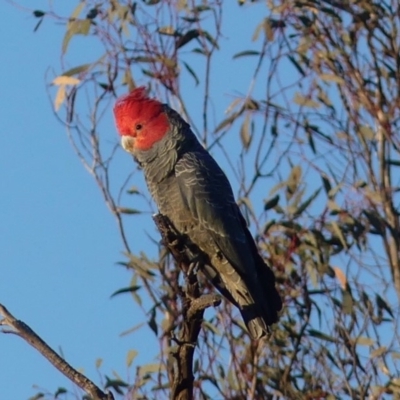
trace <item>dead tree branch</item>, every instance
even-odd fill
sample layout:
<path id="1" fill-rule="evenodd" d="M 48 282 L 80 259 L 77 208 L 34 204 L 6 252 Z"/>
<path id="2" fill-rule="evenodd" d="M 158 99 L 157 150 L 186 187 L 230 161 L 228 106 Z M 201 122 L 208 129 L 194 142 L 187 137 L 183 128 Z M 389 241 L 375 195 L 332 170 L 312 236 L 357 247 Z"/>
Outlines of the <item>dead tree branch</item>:
<path id="1" fill-rule="evenodd" d="M 12 329 L 3 329 L 2 332 L 14 334 L 22 338 L 41 353 L 46 358 L 61 372 L 71 381 L 83 390 L 95 400 L 114 400 L 114 395 L 110 392 L 105 393 L 90 380 L 75 369 L 56 353 L 53 349 L 48 346 L 46 342 L 37 335 L 27 324 L 20 320 L 17 320 L 7 309 L 7 308 L 0 304 L 0 314 L 3 318 L 0 321 L 0 326 L 6 326 Z"/>

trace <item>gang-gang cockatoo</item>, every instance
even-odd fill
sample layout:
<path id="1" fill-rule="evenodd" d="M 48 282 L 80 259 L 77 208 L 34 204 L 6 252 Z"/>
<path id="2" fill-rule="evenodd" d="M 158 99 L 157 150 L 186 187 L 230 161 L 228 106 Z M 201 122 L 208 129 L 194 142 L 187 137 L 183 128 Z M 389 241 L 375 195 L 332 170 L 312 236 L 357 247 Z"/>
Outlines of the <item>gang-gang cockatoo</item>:
<path id="1" fill-rule="evenodd" d="M 123 148 L 132 154 L 143 170 L 149 190 L 158 207 L 159 211 L 171 221 L 177 231 L 186 235 L 202 252 L 203 264 L 199 267 L 223 295 L 238 308 L 252 338 L 257 339 L 267 334 L 270 326 L 278 320 L 278 313 L 282 307 L 281 299 L 275 287 L 275 278 L 273 272 L 264 262 L 259 253 L 239 208 L 235 201 L 229 181 L 214 159 L 201 145 L 187 123 L 169 106 L 147 96 L 145 87 L 140 87 L 117 100 L 114 107 L 114 112 L 117 129 L 120 135 Z"/>

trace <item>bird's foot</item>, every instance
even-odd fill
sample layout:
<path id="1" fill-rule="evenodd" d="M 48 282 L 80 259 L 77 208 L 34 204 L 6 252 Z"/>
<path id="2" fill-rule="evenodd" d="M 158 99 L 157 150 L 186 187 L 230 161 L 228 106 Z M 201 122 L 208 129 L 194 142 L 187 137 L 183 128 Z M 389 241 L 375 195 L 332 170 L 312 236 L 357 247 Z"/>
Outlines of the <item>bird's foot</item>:
<path id="1" fill-rule="evenodd" d="M 200 267 L 200 262 L 198 259 L 194 259 L 189 265 L 189 267 L 187 271 L 187 276 L 190 277 L 193 275 L 197 275 L 197 273 Z"/>

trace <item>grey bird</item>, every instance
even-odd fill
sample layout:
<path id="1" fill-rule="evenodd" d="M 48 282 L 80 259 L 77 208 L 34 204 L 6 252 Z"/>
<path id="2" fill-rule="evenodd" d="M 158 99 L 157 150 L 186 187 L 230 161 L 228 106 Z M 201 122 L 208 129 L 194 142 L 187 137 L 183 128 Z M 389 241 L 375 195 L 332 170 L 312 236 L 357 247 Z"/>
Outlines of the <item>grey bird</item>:
<path id="1" fill-rule="evenodd" d="M 243 319 L 252 338 L 258 339 L 268 334 L 270 326 L 278 321 L 282 302 L 275 286 L 275 277 L 272 271 L 264 262 L 257 249 L 255 242 L 235 201 L 231 186 L 226 176 L 213 158 L 201 145 L 187 123 L 169 106 L 147 96 L 145 88 L 141 87 L 116 100 L 114 112 L 117 129 L 121 136 L 121 142 L 124 149 L 132 154 L 143 170 L 149 190 L 158 207 L 160 213 L 168 217 L 178 232 L 187 236 L 202 252 L 202 270 L 220 292 L 239 309 Z"/>

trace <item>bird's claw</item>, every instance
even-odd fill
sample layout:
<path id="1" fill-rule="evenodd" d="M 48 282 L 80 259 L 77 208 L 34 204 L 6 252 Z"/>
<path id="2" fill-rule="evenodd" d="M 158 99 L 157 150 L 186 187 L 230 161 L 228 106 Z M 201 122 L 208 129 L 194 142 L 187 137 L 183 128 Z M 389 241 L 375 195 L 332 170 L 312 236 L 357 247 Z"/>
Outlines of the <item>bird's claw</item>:
<path id="1" fill-rule="evenodd" d="M 197 260 L 193 261 L 189 264 L 189 267 L 187 271 L 187 276 L 190 277 L 193 275 L 196 275 L 200 266 L 200 262 Z"/>

